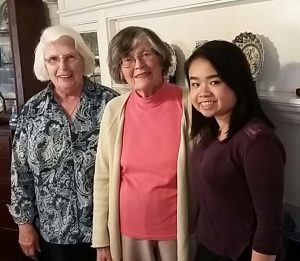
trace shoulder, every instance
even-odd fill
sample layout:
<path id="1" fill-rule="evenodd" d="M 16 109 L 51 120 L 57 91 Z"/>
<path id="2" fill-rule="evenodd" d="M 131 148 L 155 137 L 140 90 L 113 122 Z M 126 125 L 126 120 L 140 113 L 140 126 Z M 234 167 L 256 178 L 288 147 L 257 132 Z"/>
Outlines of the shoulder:
<path id="1" fill-rule="evenodd" d="M 168 89 L 168 93 L 174 93 L 172 94 L 177 95 L 181 97 L 183 94 L 183 88 L 177 85 L 170 83 L 166 82 L 164 83 L 165 85 Z"/>
<path id="2" fill-rule="evenodd" d="M 188 101 L 189 95 L 189 89 L 185 86 L 181 86 L 166 82 L 165 85 L 169 88 L 168 91 L 170 93 L 172 93 L 178 96 L 179 98 L 180 96 L 185 103 L 187 99 Z"/>
<path id="3" fill-rule="evenodd" d="M 123 113 L 125 105 L 131 93 L 132 92 L 128 92 L 128 93 L 116 97 L 108 102 L 105 108 L 103 116 L 103 122 L 111 124 L 112 124 L 119 121 L 117 120 L 120 119 Z"/>
<path id="4" fill-rule="evenodd" d="M 42 107 L 42 104 L 46 102 L 51 96 L 51 90 L 49 84 L 47 87 L 36 94 L 29 99 L 24 105 L 22 109 L 21 114 L 24 115 L 30 114 L 33 110 L 37 109 L 40 107 Z"/>
<path id="5" fill-rule="evenodd" d="M 119 94 L 114 90 L 113 89 L 106 86 L 100 85 L 102 84 L 95 83 L 89 80 L 90 79 L 85 79 L 84 84 L 84 89 L 87 94 L 87 95 L 96 97 L 97 98 L 101 97 L 102 98 L 108 98 L 108 100 L 109 100 L 120 95 Z"/>
<path id="6" fill-rule="evenodd" d="M 253 120 L 246 124 L 245 126 L 242 130 L 242 133 L 247 137 L 250 139 L 255 139 L 260 136 L 264 135 L 271 136 L 275 136 L 273 129 L 270 128 L 267 124 L 260 120 Z"/>
<path id="7" fill-rule="evenodd" d="M 108 102 L 107 107 L 106 105 L 106 110 L 109 111 L 117 111 L 122 110 L 131 93 L 132 92 L 127 92 L 129 93 L 126 93 L 116 97 Z"/>
<path id="8" fill-rule="evenodd" d="M 236 143 L 247 144 L 247 145 L 251 143 L 257 142 L 257 140 L 265 139 L 270 138 L 276 140 L 278 139 L 275 134 L 273 129 L 266 124 L 266 123 L 261 120 L 257 119 L 255 119 L 250 121 L 241 129 L 234 135 L 234 140 L 235 138 Z"/>
<path id="9" fill-rule="evenodd" d="M 285 159 L 285 150 L 281 142 L 274 132 L 275 131 L 271 128 L 264 122 L 260 120 L 252 120 L 242 128 L 238 134 L 237 132 L 237 137 L 235 140 L 235 144 L 241 148 L 243 148 L 244 152 L 255 151 L 260 155 L 263 153 L 269 153 L 275 150 L 279 151 Z"/>
<path id="10" fill-rule="evenodd" d="M 48 86 L 39 92 L 34 95 L 26 102 L 24 106 L 26 106 L 34 104 L 38 102 L 43 99 L 45 99 L 49 94 L 50 96 L 51 92 L 49 85 Z"/>
<path id="11" fill-rule="evenodd" d="M 172 98 L 172 100 L 177 101 L 182 104 L 182 105 L 184 108 L 188 108 L 189 104 L 189 95 L 188 88 L 166 82 L 164 84 L 167 95 L 166 94 L 167 98 L 168 99 Z"/>

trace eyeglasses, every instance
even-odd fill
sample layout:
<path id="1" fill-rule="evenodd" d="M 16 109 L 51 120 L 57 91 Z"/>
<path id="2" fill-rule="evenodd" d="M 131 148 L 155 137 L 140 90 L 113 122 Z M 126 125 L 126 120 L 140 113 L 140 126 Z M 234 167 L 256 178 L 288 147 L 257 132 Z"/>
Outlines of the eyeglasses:
<path id="1" fill-rule="evenodd" d="M 140 61 L 147 62 L 151 61 L 153 58 L 157 53 L 155 50 L 149 50 L 145 51 L 140 54 L 135 56 L 131 56 L 125 57 L 121 59 L 121 66 L 124 68 L 130 68 L 134 66 L 136 62 L 137 59 L 140 59 Z"/>
<path id="2" fill-rule="evenodd" d="M 45 59 L 43 60 L 52 66 L 57 66 L 61 61 L 62 60 L 64 60 L 62 61 L 66 63 L 68 64 L 72 63 L 78 60 L 78 57 L 74 56 L 76 55 L 69 54 L 67 55 L 55 56 L 51 56 L 47 58 L 43 58 Z"/>

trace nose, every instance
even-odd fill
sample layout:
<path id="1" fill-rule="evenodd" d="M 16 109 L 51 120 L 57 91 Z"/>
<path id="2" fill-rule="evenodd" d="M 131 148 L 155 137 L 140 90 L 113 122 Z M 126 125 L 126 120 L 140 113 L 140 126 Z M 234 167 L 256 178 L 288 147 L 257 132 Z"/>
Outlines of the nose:
<path id="1" fill-rule="evenodd" d="M 143 67 L 145 63 L 144 64 L 144 60 L 139 56 L 136 56 L 134 59 L 134 67 L 135 69 Z"/>
<path id="2" fill-rule="evenodd" d="M 65 68 L 68 64 L 67 58 L 66 60 L 65 57 L 60 57 L 59 62 L 58 64 L 60 68 Z"/>
<path id="3" fill-rule="evenodd" d="M 207 84 L 203 84 L 199 87 L 198 92 L 198 96 L 201 97 L 207 97 L 211 95 L 211 92 L 208 85 Z"/>

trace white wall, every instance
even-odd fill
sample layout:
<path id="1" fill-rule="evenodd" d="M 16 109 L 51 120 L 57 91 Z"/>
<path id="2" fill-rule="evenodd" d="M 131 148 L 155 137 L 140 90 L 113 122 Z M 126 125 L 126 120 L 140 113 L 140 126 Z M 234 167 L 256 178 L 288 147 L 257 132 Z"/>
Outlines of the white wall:
<path id="1" fill-rule="evenodd" d="M 286 189 L 285 198 L 288 203 L 300 207 L 300 168 L 298 157 L 300 153 L 300 99 L 295 96 L 295 88 L 300 87 L 300 0 L 294 0 L 171 0 L 128 0 L 118 1 L 108 0 L 104 1 L 90 0 L 58 0 L 60 22 L 69 25 L 82 32 L 97 31 L 100 52 L 101 78 L 105 85 L 111 86 L 123 91 L 122 87 L 112 83 L 106 63 L 107 49 L 108 42 L 115 33 L 126 26 L 135 25 L 147 27 L 153 30 L 164 40 L 176 46 L 176 52 L 179 62 L 177 80 L 179 84 L 185 85 L 182 67 L 184 61 L 190 55 L 198 40 L 222 39 L 231 41 L 239 34 L 246 31 L 258 34 L 264 46 L 265 52 L 265 60 L 263 69 L 257 81 L 257 87 L 259 91 L 266 90 L 261 96 L 264 105 L 278 127 L 278 134 L 286 147 L 288 160 L 286 179 Z M 278 94 L 277 90 L 283 92 Z"/>
<path id="2" fill-rule="evenodd" d="M 179 59 L 184 60 L 189 56 L 197 40 L 208 39 L 223 39 L 231 41 L 238 34 L 245 31 L 252 32 L 260 36 L 266 51 L 264 67 L 261 76 L 258 81 L 258 89 L 263 90 L 277 90 L 294 92 L 295 88 L 300 86 L 300 39 L 300 0 L 271 0 L 259 1 L 255 0 L 223 1 L 194 1 L 190 0 L 182 1 L 173 0 L 115 1 L 110 0 L 102 1 L 90 0 L 86 1 L 76 0 L 58 1 L 61 23 L 67 23 L 75 27 L 93 22 L 100 32 L 100 37 L 110 38 L 114 31 L 111 27 L 115 26 L 118 30 L 129 25 L 138 25 L 151 28 L 165 40 L 170 43 L 178 46 Z M 109 75 L 103 75 L 106 84 L 111 84 Z M 179 73 L 179 83 L 184 84 L 183 74 Z M 106 56 L 106 46 L 99 46 L 103 50 L 102 55 Z M 101 12 L 92 12 L 96 10 L 101 10 Z M 85 11 L 84 6 L 88 6 Z"/>

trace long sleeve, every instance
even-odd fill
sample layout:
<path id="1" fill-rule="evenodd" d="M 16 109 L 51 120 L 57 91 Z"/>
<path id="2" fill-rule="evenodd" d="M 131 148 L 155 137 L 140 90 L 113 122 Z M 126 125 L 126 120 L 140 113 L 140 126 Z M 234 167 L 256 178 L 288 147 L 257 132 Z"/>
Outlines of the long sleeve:
<path id="1" fill-rule="evenodd" d="M 11 214 L 16 224 L 33 223 L 35 217 L 37 213 L 35 201 L 34 182 L 33 174 L 30 170 L 27 159 L 28 155 L 27 148 L 27 143 L 29 138 L 28 133 L 26 127 L 26 117 L 21 114 L 15 134 L 13 144 L 12 151 L 11 174 L 11 203 L 8 207 Z"/>
<path id="2" fill-rule="evenodd" d="M 195 169 L 195 165 L 197 165 L 197 153 L 192 154 L 191 162 L 192 160 L 191 167 L 191 172 L 189 176 L 188 175 L 189 193 L 189 233 L 195 233 L 196 231 L 197 220 L 198 218 L 200 208 L 198 199 L 199 197 L 197 194 L 198 186 L 197 182 L 196 182 L 194 177 L 191 175 L 196 175 L 197 171 Z"/>
<path id="3" fill-rule="evenodd" d="M 108 228 L 108 219 L 109 197 L 109 155 L 108 157 L 109 150 L 109 146 L 108 119 L 108 107 L 106 107 L 103 116 L 101 125 L 96 157 L 95 169 L 94 184 L 94 203 L 93 222 L 93 226 L 92 247 L 104 247 L 110 244 Z"/>
<path id="4" fill-rule="evenodd" d="M 253 201 L 255 213 L 257 221 L 257 228 L 254 235 L 253 244 L 252 248 L 256 251 L 265 254 L 276 254 L 280 246 L 281 242 L 283 222 L 283 194 L 285 154 L 281 145 L 277 139 L 270 135 L 258 135 L 248 148 L 244 160 L 244 169 L 251 196 Z"/>

